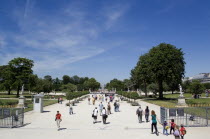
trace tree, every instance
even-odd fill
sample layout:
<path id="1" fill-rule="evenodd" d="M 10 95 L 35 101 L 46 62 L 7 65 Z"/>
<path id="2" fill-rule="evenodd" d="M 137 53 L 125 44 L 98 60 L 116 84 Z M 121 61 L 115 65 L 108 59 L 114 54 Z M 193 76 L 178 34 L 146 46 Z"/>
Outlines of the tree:
<path id="1" fill-rule="evenodd" d="M 109 82 L 111 83 L 106 84 L 106 87 L 108 90 L 112 90 L 116 88 L 117 92 L 118 91 L 124 90 L 124 85 L 122 81 L 117 79 L 114 79 Z"/>
<path id="2" fill-rule="evenodd" d="M 131 78 L 134 82 L 138 83 L 138 87 L 144 86 L 143 87 L 142 91 L 143 89 L 145 93 L 145 96 L 147 96 L 147 85 L 150 83 L 151 77 L 152 76 L 150 71 L 149 69 L 150 65 L 148 59 L 149 59 L 149 55 L 147 54 L 140 56 L 136 66 L 131 72 Z"/>
<path id="3" fill-rule="evenodd" d="M 205 83 L 202 85 L 204 85 L 206 89 L 210 89 L 210 83 Z"/>
<path id="4" fill-rule="evenodd" d="M 125 79 L 123 80 L 124 88 L 125 89 L 129 90 L 133 85 L 132 81 L 129 79 Z"/>
<path id="5" fill-rule="evenodd" d="M 87 90 L 90 89 L 94 91 L 95 90 L 99 89 L 100 87 L 100 83 L 95 80 L 97 79 L 93 78 L 90 78 L 90 79 L 84 82 L 84 85 Z"/>
<path id="6" fill-rule="evenodd" d="M 53 90 L 58 91 L 62 90 L 60 89 L 62 84 L 62 81 L 57 78 L 55 79 L 53 79 Z"/>
<path id="7" fill-rule="evenodd" d="M 156 82 L 158 83 L 159 97 L 161 99 L 163 99 L 163 84 L 164 80 L 167 84 L 168 83 L 173 80 L 176 80 L 181 83 L 183 76 L 184 78 L 185 67 L 185 63 L 183 55 L 185 55 L 184 54 L 181 49 L 179 49 L 172 45 L 170 44 L 162 43 L 157 46 L 152 48 L 149 52 L 148 60 L 150 67 L 149 65 L 149 70 L 153 73 L 152 75 L 152 79 Z"/>
<path id="8" fill-rule="evenodd" d="M 12 74 L 12 78 L 15 80 L 14 85 L 17 89 L 17 97 L 19 97 L 19 92 L 21 88 L 21 87 L 23 84 L 27 84 L 29 79 L 29 74 L 30 76 L 33 72 L 32 68 L 33 66 L 33 61 L 25 58 L 20 58 L 20 57 L 18 58 L 14 58 L 13 60 L 9 61 L 9 70 L 10 70 Z"/>
<path id="9" fill-rule="evenodd" d="M 8 91 L 8 95 L 12 94 L 11 93 L 11 89 L 12 91 L 13 84 L 15 81 L 13 77 L 13 73 L 11 71 L 9 66 L 7 65 L 2 65 L 4 66 L 0 66 L 0 85 L 1 89 L 4 89 L 2 90 L 6 89 Z"/>
<path id="10" fill-rule="evenodd" d="M 77 90 L 77 86 L 73 84 L 69 83 L 67 84 L 65 84 L 61 86 L 61 90 L 67 92 L 73 92 Z"/>
<path id="11" fill-rule="evenodd" d="M 80 77 L 76 76 L 78 75 L 73 75 L 75 76 L 71 77 L 71 83 L 76 85 L 79 84 L 80 80 Z"/>
<path id="12" fill-rule="evenodd" d="M 190 92 L 193 94 L 200 94 L 204 92 L 205 90 L 205 86 L 203 84 L 196 80 L 192 81 L 192 82 L 190 86 Z"/>
<path id="13" fill-rule="evenodd" d="M 48 82 L 52 82 L 52 77 L 50 75 L 46 75 L 45 77 L 44 75 L 44 79 L 50 81 Z"/>
<path id="14" fill-rule="evenodd" d="M 35 89 L 33 88 L 35 88 L 37 84 L 38 76 L 33 74 L 31 74 L 30 76 L 29 74 L 28 88 L 29 92 L 33 90 Z"/>
<path id="15" fill-rule="evenodd" d="M 63 78 L 63 84 L 67 84 L 71 82 L 71 78 L 67 75 L 64 75 Z"/>

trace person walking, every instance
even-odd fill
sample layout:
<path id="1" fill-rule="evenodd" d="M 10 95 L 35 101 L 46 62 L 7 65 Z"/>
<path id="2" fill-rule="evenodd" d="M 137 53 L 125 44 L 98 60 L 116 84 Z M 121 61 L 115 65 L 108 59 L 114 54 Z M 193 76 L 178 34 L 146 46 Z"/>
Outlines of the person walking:
<path id="1" fill-rule="evenodd" d="M 64 98 L 60 97 L 60 104 L 62 104 L 63 99 Z"/>
<path id="2" fill-rule="evenodd" d="M 149 122 L 149 111 L 150 113 L 149 108 L 147 105 L 145 111 L 145 116 L 146 122 Z"/>
<path id="3" fill-rule="evenodd" d="M 111 107 L 110 102 L 108 102 L 107 107 L 107 114 L 110 115 L 111 113 Z"/>
<path id="4" fill-rule="evenodd" d="M 175 125 L 176 125 L 174 121 L 174 119 L 171 119 L 170 125 L 171 123 L 170 130 L 170 134 L 172 133 L 172 129 L 174 133 L 175 129 Z"/>
<path id="5" fill-rule="evenodd" d="M 102 101 L 99 105 L 100 116 L 101 115 L 102 115 L 103 106 L 104 108 Z"/>
<path id="6" fill-rule="evenodd" d="M 73 108 L 72 103 L 69 103 L 69 114 L 72 115 L 73 113 Z"/>
<path id="7" fill-rule="evenodd" d="M 152 134 L 157 133 L 156 134 L 158 137 L 159 134 L 157 128 L 157 117 L 154 110 L 152 110 L 151 113 L 151 121 L 152 119 L 151 130 Z M 155 128 L 155 132 L 153 133 L 153 126 Z"/>
<path id="8" fill-rule="evenodd" d="M 177 125 L 175 125 L 175 130 L 173 134 L 175 138 L 176 139 L 180 139 L 180 135 L 179 126 Z"/>
<path id="9" fill-rule="evenodd" d="M 60 128 L 60 122 L 62 121 L 61 116 L 61 115 L 58 110 L 57 113 L 55 117 L 55 120 L 57 124 L 58 132 Z"/>
<path id="10" fill-rule="evenodd" d="M 95 105 L 95 98 L 93 96 L 92 100 L 92 104 Z"/>
<path id="11" fill-rule="evenodd" d="M 93 115 L 92 113 L 93 120 L 94 118 L 93 124 L 97 123 L 97 119 L 98 113 L 97 107 L 95 107 L 94 111 L 93 109 Z"/>
<path id="12" fill-rule="evenodd" d="M 169 127 L 167 121 L 165 120 L 163 124 L 163 134 L 168 136 L 168 131 Z"/>
<path id="13" fill-rule="evenodd" d="M 143 111 L 141 108 L 141 106 L 138 106 L 140 107 L 136 110 L 136 114 L 138 117 L 139 123 L 142 123 L 142 119 Z"/>
<path id="14" fill-rule="evenodd" d="M 181 139 L 184 139 L 184 135 L 186 134 L 186 130 L 183 125 L 184 124 L 181 124 L 180 133 Z"/>
<path id="15" fill-rule="evenodd" d="M 120 105 L 119 101 L 115 102 L 117 103 L 116 108 L 117 106 L 117 112 L 120 112 L 119 108 L 120 110 Z"/>
<path id="16" fill-rule="evenodd" d="M 60 103 L 60 98 L 58 96 L 58 103 Z"/>
<path id="17" fill-rule="evenodd" d="M 102 114 L 102 118 L 103 124 L 106 124 L 107 115 L 105 107 L 103 107 Z"/>
<path id="18" fill-rule="evenodd" d="M 114 111 L 117 112 L 117 101 L 115 101 L 114 104 Z"/>
<path id="19" fill-rule="evenodd" d="M 90 106 L 90 97 L 88 97 L 88 103 Z"/>

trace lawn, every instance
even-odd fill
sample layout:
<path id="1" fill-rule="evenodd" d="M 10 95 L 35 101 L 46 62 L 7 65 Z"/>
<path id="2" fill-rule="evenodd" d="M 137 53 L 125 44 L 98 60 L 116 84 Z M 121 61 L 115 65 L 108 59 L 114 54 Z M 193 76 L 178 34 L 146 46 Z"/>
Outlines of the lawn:
<path id="1" fill-rule="evenodd" d="M 177 103 L 177 99 L 169 98 L 161 100 L 159 99 L 147 99 L 143 100 L 146 101 L 146 102 L 161 106 L 166 107 L 175 107 Z M 193 106 L 191 105 L 200 107 L 203 106 L 210 106 L 210 98 L 201 98 L 199 99 L 186 99 L 186 103 L 190 106 Z"/>
<path id="2" fill-rule="evenodd" d="M 7 107 L 14 106 L 18 104 L 18 100 L 8 99 L 1 99 L 0 102 L 0 108 L 2 106 L 3 107 Z M 31 100 L 26 100 L 26 103 L 25 101 L 27 108 L 26 107 L 25 112 L 27 112 L 33 110 L 33 104 Z M 57 103 L 57 100 L 44 100 L 44 107 L 50 105 Z"/>

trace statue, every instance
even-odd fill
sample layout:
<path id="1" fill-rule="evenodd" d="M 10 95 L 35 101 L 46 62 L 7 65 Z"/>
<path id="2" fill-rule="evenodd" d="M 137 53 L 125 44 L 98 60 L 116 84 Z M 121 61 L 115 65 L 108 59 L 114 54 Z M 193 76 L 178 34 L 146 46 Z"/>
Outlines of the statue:
<path id="1" fill-rule="evenodd" d="M 24 85 L 23 83 L 20 95 L 22 95 L 24 91 Z"/>
<path id="2" fill-rule="evenodd" d="M 182 86 L 179 84 L 180 93 L 180 97 L 185 97 L 183 95 Z"/>

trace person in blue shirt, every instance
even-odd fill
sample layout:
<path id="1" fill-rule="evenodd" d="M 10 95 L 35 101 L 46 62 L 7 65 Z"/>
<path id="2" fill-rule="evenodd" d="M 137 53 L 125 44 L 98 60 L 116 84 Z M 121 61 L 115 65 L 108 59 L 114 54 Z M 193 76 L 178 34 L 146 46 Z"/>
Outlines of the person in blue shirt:
<path id="1" fill-rule="evenodd" d="M 152 110 L 151 113 L 151 118 L 152 122 L 151 127 L 152 134 L 154 134 L 155 133 L 158 137 L 159 133 L 158 135 L 157 124 L 157 117 L 154 110 Z M 153 126 L 155 128 L 155 132 L 153 132 Z"/>

